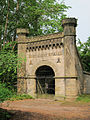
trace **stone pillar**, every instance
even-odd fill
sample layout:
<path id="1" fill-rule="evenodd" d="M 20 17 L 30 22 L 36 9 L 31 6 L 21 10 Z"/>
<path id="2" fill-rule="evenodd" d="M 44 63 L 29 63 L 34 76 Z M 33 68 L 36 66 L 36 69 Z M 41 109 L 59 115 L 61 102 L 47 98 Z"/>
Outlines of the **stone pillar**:
<path id="1" fill-rule="evenodd" d="M 25 29 L 17 29 L 17 33 L 18 37 L 17 40 L 18 44 L 18 64 L 19 64 L 20 66 L 20 68 L 18 68 L 17 73 L 17 78 L 18 76 L 17 81 L 17 89 L 18 93 L 26 93 L 27 89 L 27 80 L 25 79 L 26 75 L 26 34 L 28 34 L 28 31 Z M 19 62 L 20 63 L 21 61 L 21 64 L 20 65 Z"/>
<path id="2" fill-rule="evenodd" d="M 29 79 L 27 79 L 27 94 L 31 95 L 33 98 L 36 97 L 36 76 L 32 75 L 34 76 L 28 76 Z"/>
<path id="3" fill-rule="evenodd" d="M 65 98 L 65 82 L 63 78 L 59 78 L 59 77 L 55 79 L 55 98 L 59 100 L 61 100 Z"/>
<path id="4" fill-rule="evenodd" d="M 62 21 L 62 25 L 64 29 L 63 33 L 64 35 L 64 69 L 66 80 L 65 78 L 66 82 L 66 97 L 69 98 L 73 98 L 77 96 L 77 83 L 76 85 L 77 81 L 77 75 L 75 65 L 75 52 L 76 36 L 76 32 L 77 20 L 74 18 L 67 18 Z"/>

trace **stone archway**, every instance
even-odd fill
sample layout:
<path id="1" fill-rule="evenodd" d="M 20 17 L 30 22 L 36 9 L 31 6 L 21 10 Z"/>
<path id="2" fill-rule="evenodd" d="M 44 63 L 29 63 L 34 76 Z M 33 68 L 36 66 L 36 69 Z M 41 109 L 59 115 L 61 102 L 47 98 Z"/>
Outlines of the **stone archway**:
<path id="1" fill-rule="evenodd" d="M 55 84 L 55 86 L 54 90 L 51 91 L 55 91 L 51 93 L 53 94 L 48 94 L 51 98 L 51 96 L 55 96 L 57 91 L 56 89 L 56 85 L 58 81 L 57 82 L 55 76 L 56 78 L 59 74 L 58 70 L 56 65 L 50 61 L 39 61 L 41 62 L 36 62 L 34 65 L 27 69 L 29 69 L 29 76 L 28 74 L 29 79 L 27 79 L 27 93 L 33 96 L 34 97 L 39 97 L 39 95 L 37 95 L 36 83 L 36 79 L 37 77 L 36 72 L 38 69 L 39 68 L 42 66 L 50 66 L 48 67 L 52 69 L 55 82 L 54 86 Z M 48 93 L 50 93 L 49 90 Z M 41 94 L 40 98 L 42 96 Z"/>
<path id="2" fill-rule="evenodd" d="M 36 75 L 36 94 L 50 94 L 48 95 L 53 94 L 54 96 L 55 92 L 55 77 L 54 79 L 55 74 L 53 70 L 50 66 L 44 65 L 42 66 L 41 66 L 38 68 L 37 69 L 35 73 Z"/>
<path id="3" fill-rule="evenodd" d="M 33 69 L 29 68 L 31 71 L 30 72 L 30 76 L 36 76 L 36 74 L 35 74 L 37 69 L 41 66 L 45 66 L 43 65 L 51 67 L 53 70 L 55 74 L 55 76 L 59 76 L 59 74 L 57 66 L 51 61 L 41 61 L 36 63 L 34 63 L 36 64 L 32 66 L 32 68 Z"/>

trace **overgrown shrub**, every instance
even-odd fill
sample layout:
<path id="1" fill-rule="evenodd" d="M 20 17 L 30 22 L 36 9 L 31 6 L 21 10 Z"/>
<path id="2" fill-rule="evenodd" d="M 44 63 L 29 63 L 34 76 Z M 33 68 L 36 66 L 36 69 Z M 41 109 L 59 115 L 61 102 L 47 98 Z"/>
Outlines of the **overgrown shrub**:
<path id="1" fill-rule="evenodd" d="M 0 52 L 0 79 L 1 83 L 5 83 L 6 84 L 8 88 L 13 89 L 14 89 L 15 83 L 16 85 L 17 75 L 17 60 L 18 62 L 17 57 L 17 52 L 18 51 L 14 50 L 14 46 L 16 45 L 16 42 L 10 42 L 6 44 Z"/>
<path id="2" fill-rule="evenodd" d="M 12 90 L 12 89 L 15 90 L 16 90 L 17 78 L 17 67 L 18 69 L 20 68 L 22 63 L 25 62 L 26 59 L 22 58 L 22 57 L 18 57 L 17 52 L 17 42 L 13 41 L 15 42 L 10 42 L 6 44 L 5 45 L 1 51 L 0 52 L 0 79 L 1 83 L 5 83 L 8 88 Z M 23 56 L 23 52 L 22 55 Z"/>
<path id="3" fill-rule="evenodd" d="M 0 102 L 2 102 L 12 97 L 13 93 L 12 91 L 5 87 L 7 86 L 5 84 L 1 84 L 0 82 Z"/>
<path id="4" fill-rule="evenodd" d="M 18 93 L 11 91 L 13 90 L 8 90 L 10 89 L 6 88 L 6 85 L 1 83 L 0 84 L 0 102 L 2 102 L 6 100 L 12 100 L 10 101 L 19 100 L 28 99 L 32 99 L 33 97 L 29 95 L 25 94 L 16 94 Z"/>

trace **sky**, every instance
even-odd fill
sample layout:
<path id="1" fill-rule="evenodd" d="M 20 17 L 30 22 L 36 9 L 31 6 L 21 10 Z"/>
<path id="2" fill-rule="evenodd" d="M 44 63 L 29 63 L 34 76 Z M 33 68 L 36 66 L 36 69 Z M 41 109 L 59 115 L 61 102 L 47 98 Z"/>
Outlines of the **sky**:
<path id="1" fill-rule="evenodd" d="M 78 25 L 76 31 L 77 31 L 76 35 L 77 33 L 77 38 L 76 39 L 80 38 L 79 39 L 83 42 L 86 42 L 88 38 L 89 36 L 90 38 L 90 0 L 64 0 L 66 5 L 68 5 L 72 7 L 73 8 L 70 8 L 67 12 L 67 16 L 70 17 L 74 17 L 79 20 L 78 21 L 77 23 Z"/>

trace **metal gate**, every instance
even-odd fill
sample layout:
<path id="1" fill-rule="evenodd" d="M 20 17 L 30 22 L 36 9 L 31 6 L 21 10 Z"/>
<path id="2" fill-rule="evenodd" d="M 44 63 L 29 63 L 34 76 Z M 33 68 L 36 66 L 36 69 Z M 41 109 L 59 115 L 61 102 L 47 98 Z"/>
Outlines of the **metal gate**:
<path id="1" fill-rule="evenodd" d="M 55 94 L 55 78 L 53 76 L 49 77 L 51 76 L 47 77 L 37 77 L 36 80 L 36 93 L 39 94 Z"/>

